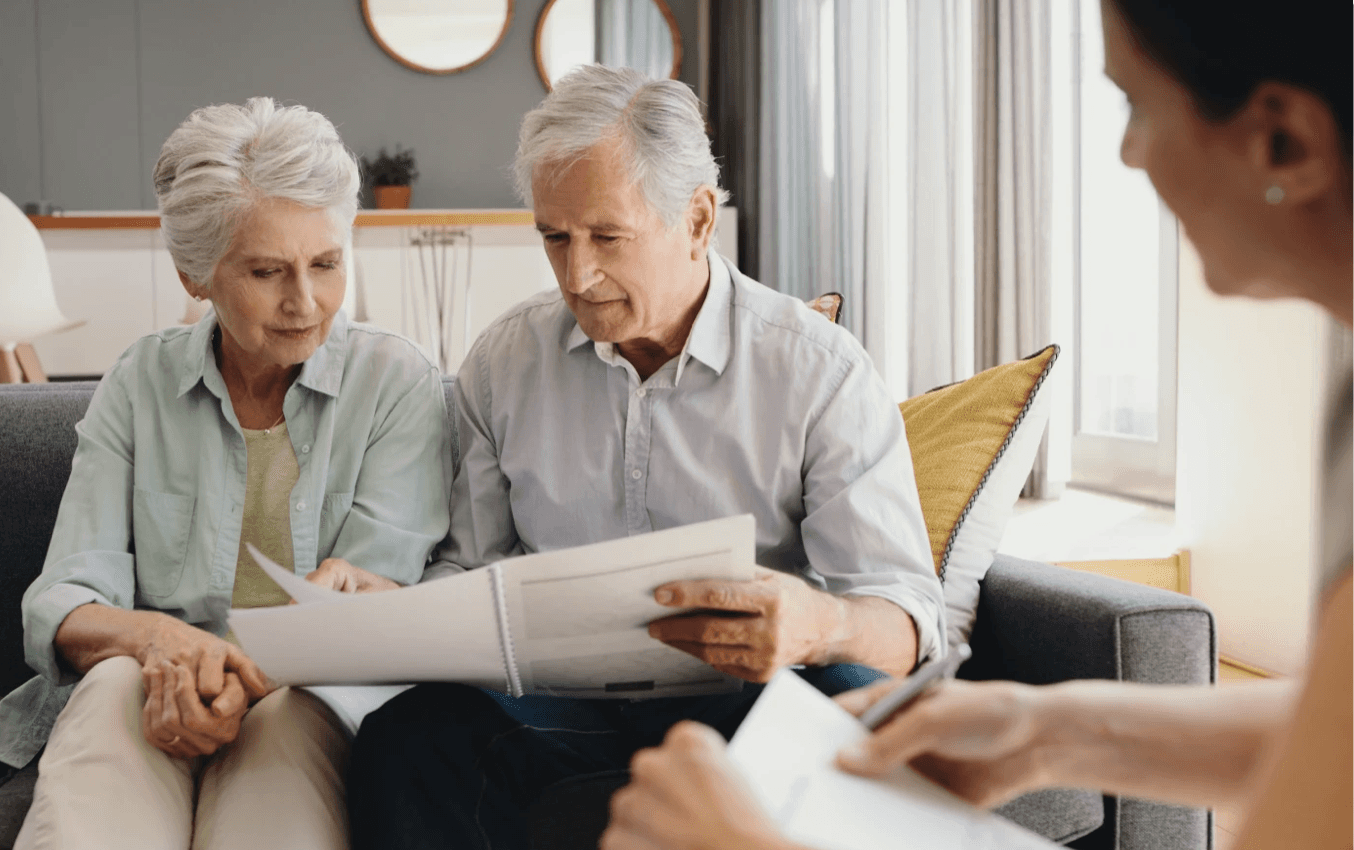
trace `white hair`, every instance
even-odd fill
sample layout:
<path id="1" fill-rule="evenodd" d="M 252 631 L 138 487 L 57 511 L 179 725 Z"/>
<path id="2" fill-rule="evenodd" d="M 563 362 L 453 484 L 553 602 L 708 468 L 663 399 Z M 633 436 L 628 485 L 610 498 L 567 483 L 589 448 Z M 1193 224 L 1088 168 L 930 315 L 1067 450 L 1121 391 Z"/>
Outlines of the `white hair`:
<path id="1" fill-rule="evenodd" d="M 541 164 L 568 166 L 604 139 L 620 138 L 631 182 L 639 187 L 647 203 L 669 228 L 675 226 L 698 188 L 705 185 L 715 191 L 718 205 L 725 203 L 729 194 L 719 187 L 719 168 L 712 155 L 699 100 L 687 85 L 674 80 L 654 80 L 630 68 L 589 65 L 576 69 L 554 83 L 552 92 L 522 120 L 514 171 L 517 192 L 528 207 L 532 206 L 532 178 Z"/>
<path id="2" fill-rule="evenodd" d="M 254 97 L 242 104 L 220 104 L 196 109 L 164 142 L 153 173 L 162 231 L 176 268 L 193 282 L 209 288 L 218 262 L 230 247 L 238 227 L 252 207 L 263 199 L 281 199 L 328 211 L 347 239 L 357 212 L 360 174 L 353 154 L 344 147 L 333 124 L 321 114 L 299 105 L 284 107 L 269 97 Z"/>

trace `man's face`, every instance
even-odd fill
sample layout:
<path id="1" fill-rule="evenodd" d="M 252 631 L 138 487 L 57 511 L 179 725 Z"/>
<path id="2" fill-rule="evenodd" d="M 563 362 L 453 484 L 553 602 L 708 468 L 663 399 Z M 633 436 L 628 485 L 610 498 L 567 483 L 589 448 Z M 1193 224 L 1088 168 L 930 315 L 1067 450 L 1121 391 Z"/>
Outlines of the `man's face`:
<path id="1" fill-rule="evenodd" d="M 666 347 L 682 345 L 707 278 L 699 270 L 705 265 L 704 238 L 696 238 L 688 215 L 669 229 L 646 202 L 639 187 L 629 181 L 619 140 L 605 140 L 592 147 L 581 159 L 565 167 L 549 163 L 537 167 L 532 184 L 535 222 L 564 298 L 583 331 L 594 341 L 624 344 L 654 343 Z"/>

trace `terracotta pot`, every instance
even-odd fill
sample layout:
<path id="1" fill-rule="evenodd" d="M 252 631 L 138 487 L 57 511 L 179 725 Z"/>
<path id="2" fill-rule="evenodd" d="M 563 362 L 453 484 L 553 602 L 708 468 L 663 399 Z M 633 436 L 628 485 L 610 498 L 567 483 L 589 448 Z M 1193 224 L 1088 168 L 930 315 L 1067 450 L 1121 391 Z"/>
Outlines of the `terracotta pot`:
<path id="1" fill-rule="evenodd" d="M 410 207 L 411 191 L 411 186 L 405 185 L 403 186 L 374 186 L 373 191 L 376 203 L 377 209 L 406 209 Z"/>

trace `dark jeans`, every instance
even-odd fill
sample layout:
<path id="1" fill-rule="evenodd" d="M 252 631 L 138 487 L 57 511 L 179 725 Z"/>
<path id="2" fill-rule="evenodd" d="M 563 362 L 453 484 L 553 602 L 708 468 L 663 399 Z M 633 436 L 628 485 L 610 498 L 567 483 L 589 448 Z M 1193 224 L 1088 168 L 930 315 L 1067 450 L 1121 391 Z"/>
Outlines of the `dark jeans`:
<path id="1" fill-rule="evenodd" d="M 347 787 L 352 850 L 388 848 L 443 848 L 495 850 L 529 850 L 527 811 L 544 790 L 557 783 L 586 775 L 624 771 L 636 750 L 660 744 L 669 727 L 683 719 L 699 720 L 730 738 L 763 688 L 751 683 L 735 694 L 643 700 L 584 700 L 543 696 L 511 697 L 459 684 L 424 684 L 403 693 L 365 719 L 353 745 Z M 885 675 L 855 664 L 800 670 L 800 675 L 828 696 L 867 684 Z"/>

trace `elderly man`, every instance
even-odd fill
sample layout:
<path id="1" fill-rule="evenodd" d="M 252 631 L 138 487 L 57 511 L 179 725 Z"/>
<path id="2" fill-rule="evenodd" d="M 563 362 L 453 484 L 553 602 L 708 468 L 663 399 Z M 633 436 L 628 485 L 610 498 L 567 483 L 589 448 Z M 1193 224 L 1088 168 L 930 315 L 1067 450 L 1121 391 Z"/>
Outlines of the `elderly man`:
<path id="1" fill-rule="evenodd" d="M 592 66 L 569 74 L 523 122 L 516 164 L 517 185 L 532 210 L 560 288 L 510 310 L 480 336 L 460 371 L 456 388 L 461 455 L 453 486 L 452 528 L 440 556 L 451 568 L 476 568 L 504 557 L 607 540 L 744 512 L 756 517 L 758 576 L 749 582 L 680 581 L 655 589 L 656 601 L 677 608 L 724 609 L 651 623 L 650 635 L 751 683 L 765 682 L 780 666 L 808 665 L 802 675 L 829 693 L 864 684 L 885 674 L 902 674 L 943 647 L 941 588 L 933 569 L 902 420 L 860 344 L 799 301 L 750 281 L 710 248 L 721 195 L 698 100 L 679 82 L 648 80 L 633 71 Z M 636 749 L 657 744 L 674 722 L 692 717 L 731 736 L 761 687 L 752 683 L 735 694 L 629 701 L 506 696 L 446 683 L 415 687 L 367 719 L 355 744 L 348 791 L 354 847 L 526 848 L 526 812 L 547 786 L 583 774 L 623 771 Z"/>

